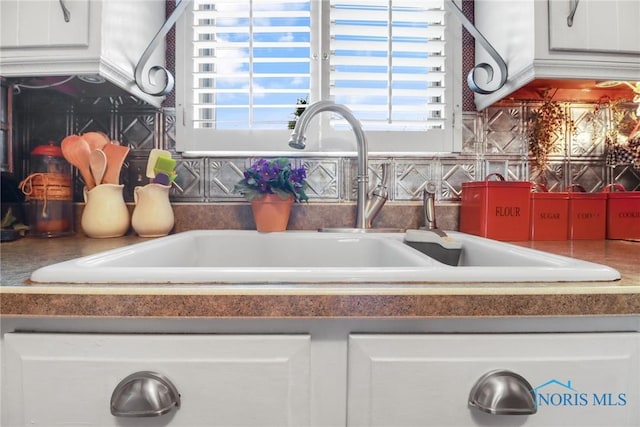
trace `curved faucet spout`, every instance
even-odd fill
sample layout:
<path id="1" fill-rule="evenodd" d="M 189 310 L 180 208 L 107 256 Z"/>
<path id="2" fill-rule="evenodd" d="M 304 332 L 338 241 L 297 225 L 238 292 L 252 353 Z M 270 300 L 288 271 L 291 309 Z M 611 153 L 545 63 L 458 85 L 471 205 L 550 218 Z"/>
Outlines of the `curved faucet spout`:
<path id="1" fill-rule="evenodd" d="M 305 133 L 310 122 L 317 114 L 327 111 L 339 114 L 349 123 L 355 135 L 357 147 L 357 196 L 356 219 L 356 228 L 360 229 L 364 229 L 368 228 L 366 206 L 368 195 L 368 146 L 365 134 L 359 121 L 348 107 L 328 101 L 320 101 L 308 106 L 298 120 L 292 133 L 289 141 L 289 145 L 294 148 L 301 149 L 305 149 Z"/>

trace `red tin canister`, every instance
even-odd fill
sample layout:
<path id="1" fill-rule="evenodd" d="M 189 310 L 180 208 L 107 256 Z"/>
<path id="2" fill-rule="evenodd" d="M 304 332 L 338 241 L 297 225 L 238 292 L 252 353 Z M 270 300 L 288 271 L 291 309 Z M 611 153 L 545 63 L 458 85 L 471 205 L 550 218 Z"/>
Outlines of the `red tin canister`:
<path id="1" fill-rule="evenodd" d="M 612 184 L 604 188 L 607 197 L 606 234 L 607 239 L 640 239 L 640 191 L 626 191 L 621 184 Z"/>
<path id="2" fill-rule="evenodd" d="M 460 231 L 467 233 L 504 241 L 523 241 L 529 239 L 530 217 L 530 201 L 531 183 L 527 181 L 507 181 L 499 174 L 491 174 L 483 181 L 475 181 L 462 183 L 462 199 L 460 215 Z M 499 180 L 495 181 L 488 180 L 494 176 Z"/>
<path id="3" fill-rule="evenodd" d="M 604 193 L 588 193 L 581 191 L 574 191 L 582 187 L 573 185 L 569 187 L 569 239 L 576 240 L 605 239 L 606 235 L 606 199 L 607 195 Z"/>
<path id="4" fill-rule="evenodd" d="M 569 220 L 569 195 L 565 192 L 549 192 L 542 186 L 543 191 L 531 192 L 531 219 L 530 240 L 567 240 L 569 232 L 568 222 Z"/>

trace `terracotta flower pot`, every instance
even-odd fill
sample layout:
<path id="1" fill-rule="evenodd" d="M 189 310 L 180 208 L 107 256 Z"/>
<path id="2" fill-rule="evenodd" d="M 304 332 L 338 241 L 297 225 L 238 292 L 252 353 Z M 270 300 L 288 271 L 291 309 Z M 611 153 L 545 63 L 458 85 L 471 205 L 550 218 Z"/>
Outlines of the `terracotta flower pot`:
<path id="1" fill-rule="evenodd" d="M 286 230 L 290 214 L 291 206 L 293 203 L 293 196 L 286 199 L 281 199 L 277 194 L 265 194 L 265 195 L 251 202 L 255 222 L 258 231 L 263 232 L 285 231 Z"/>

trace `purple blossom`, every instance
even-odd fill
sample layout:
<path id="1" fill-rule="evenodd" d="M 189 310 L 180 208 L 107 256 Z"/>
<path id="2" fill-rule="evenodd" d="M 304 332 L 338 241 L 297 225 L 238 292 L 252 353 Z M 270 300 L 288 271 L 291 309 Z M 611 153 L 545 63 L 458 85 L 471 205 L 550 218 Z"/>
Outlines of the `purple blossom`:
<path id="1" fill-rule="evenodd" d="M 302 184 L 303 182 L 306 178 L 306 170 L 303 168 L 299 168 L 297 169 L 292 169 L 290 176 L 291 181 L 292 181 L 296 184 Z"/>
<path id="2" fill-rule="evenodd" d="M 253 163 L 248 169 L 243 172 L 243 179 L 236 186 L 235 190 L 246 196 L 250 200 L 258 197 L 262 194 L 277 194 L 284 198 L 292 194 L 296 202 L 309 200 L 304 191 L 308 185 L 306 181 L 306 172 L 304 167 L 294 168 L 287 158 L 278 158 L 273 160 L 260 159 Z"/>

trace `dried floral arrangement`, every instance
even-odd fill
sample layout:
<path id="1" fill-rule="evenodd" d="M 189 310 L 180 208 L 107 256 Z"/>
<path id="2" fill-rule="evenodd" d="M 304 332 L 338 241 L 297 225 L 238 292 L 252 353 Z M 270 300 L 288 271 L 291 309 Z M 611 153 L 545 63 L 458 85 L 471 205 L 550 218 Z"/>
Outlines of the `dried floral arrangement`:
<path id="1" fill-rule="evenodd" d="M 618 99 L 614 100 L 608 100 L 598 103 L 594 110 L 594 114 L 605 108 L 609 110 L 609 125 L 606 132 L 605 139 L 607 149 L 606 164 L 611 167 L 630 164 L 636 169 L 640 169 L 640 132 L 638 132 L 640 125 L 640 118 L 634 104 L 631 104 L 629 100 L 623 99 Z"/>
<path id="2" fill-rule="evenodd" d="M 530 155 L 533 160 L 534 167 L 540 170 L 544 169 L 548 163 L 548 159 L 553 147 L 556 135 L 563 130 L 566 123 L 566 132 L 572 135 L 575 131 L 575 124 L 567 112 L 564 104 L 554 101 L 545 92 L 544 101 L 540 107 L 531 110 L 527 118 L 527 126 L 526 134 Z"/>
<path id="3" fill-rule="evenodd" d="M 631 108 L 628 108 L 629 100 L 623 99 L 618 99 L 614 100 L 607 100 L 598 104 L 595 109 L 594 114 L 605 107 L 609 110 L 610 122 L 606 135 L 606 143 L 609 145 L 615 145 L 626 141 L 633 131 L 638 119 L 639 119 Z"/>

